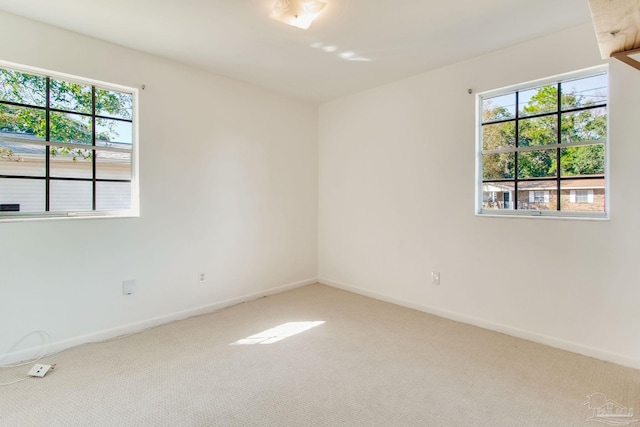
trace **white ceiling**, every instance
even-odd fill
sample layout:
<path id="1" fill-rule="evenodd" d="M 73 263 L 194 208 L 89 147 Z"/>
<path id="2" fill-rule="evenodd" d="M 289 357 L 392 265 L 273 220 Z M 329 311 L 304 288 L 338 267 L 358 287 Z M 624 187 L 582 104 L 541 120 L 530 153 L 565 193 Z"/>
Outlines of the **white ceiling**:
<path id="1" fill-rule="evenodd" d="M 446 1 L 420 0 L 330 0 L 323 14 L 306 31 L 268 19 L 274 0 L 0 0 L 1 10 L 192 65 L 209 71 L 313 102 L 322 102 L 404 78 L 590 21 L 588 0 L 468 0 Z M 340 58 L 339 53 L 352 52 L 371 61 L 351 61 Z M 324 46 L 335 46 L 335 52 L 324 52 Z"/>

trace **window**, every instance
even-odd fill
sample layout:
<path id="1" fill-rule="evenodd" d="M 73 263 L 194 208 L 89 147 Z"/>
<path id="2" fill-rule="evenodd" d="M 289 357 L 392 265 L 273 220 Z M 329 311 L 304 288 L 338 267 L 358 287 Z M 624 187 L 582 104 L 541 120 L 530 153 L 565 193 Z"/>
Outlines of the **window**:
<path id="1" fill-rule="evenodd" d="M 607 104 L 608 82 L 606 68 L 597 68 L 506 89 L 480 94 L 478 106 L 479 123 L 478 130 L 478 190 L 477 213 L 482 214 L 603 218 L 607 216 L 606 199 Z"/>
<path id="2" fill-rule="evenodd" d="M 595 201 L 594 194 L 594 190 L 571 190 L 570 195 L 570 203 L 594 203 Z"/>
<path id="3" fill-rule="evenodd" d="M 0 219 L 66 216 L 129 216 L 137 214 L 137 200 L 135 188 L 135 154 L 136 150 L 135 113 L 137 90 L 58 75 L 48 72 L 2 67 L 0 71 Z"/>
<path id="4" fill-rule="evenodd" d="M 535 203 L 548 203 L 550 199 L 549 198 L 549 191 L 530 191 L 529 194 L 529 201 Z"/>

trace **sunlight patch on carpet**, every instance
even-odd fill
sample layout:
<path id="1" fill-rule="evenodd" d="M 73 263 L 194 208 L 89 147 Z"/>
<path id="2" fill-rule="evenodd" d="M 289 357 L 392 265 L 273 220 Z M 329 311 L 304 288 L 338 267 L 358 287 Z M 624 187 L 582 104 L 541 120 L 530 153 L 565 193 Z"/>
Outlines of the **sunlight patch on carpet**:
<path id="1" fill-rule="evenodd" d="M 288 322 L 278 326 L 237 341 L 229 345 L 242 345 L 265 344 L 270 344 L 275 343 L 313 328 L 325 323 L 325 321 L 305 321 L 301 322 Z"/>

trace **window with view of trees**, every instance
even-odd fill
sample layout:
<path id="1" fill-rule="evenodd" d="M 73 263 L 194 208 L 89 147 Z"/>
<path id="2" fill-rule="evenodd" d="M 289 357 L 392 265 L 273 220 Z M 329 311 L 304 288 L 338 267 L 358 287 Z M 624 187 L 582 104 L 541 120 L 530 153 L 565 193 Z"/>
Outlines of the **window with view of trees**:
<path id="1" fill-rule="evenodd" d="M 134 147 L 134 90 L 105 86 L 63 78 L 47 73 L 39 74 L 0 67 L 0 218 L 20 216 L 58 216 L 87 214 L 118 215 L 131 213 L 134 204 L 132 186 Z"/>
<path id="2" fill-rule="evenodd" d="M 479 177 L 482 199 L 478 201 L 480 214 L 518 213 L 533 215 L 578 216 L 606 217 L 606 170 L 607 104 L 608 83 L 606 71 L 601 69 L 597 72 L 575 74 L 565 79 L 549 80 L 523 88 L 509 89 L 480 95 L 481 119 L 479 137 L 480 162 Z"/>

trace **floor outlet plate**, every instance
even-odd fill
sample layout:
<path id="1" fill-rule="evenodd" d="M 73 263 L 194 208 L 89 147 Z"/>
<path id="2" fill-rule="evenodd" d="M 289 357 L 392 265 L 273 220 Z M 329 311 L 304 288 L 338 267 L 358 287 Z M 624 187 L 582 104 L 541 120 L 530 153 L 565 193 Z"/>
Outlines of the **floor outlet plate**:
<path id="1" fill-rule="evenodd" d="M 53 369 L 52 366 L 53 365 L 35 364 L 28 373 L 29 376 L 38 377 L 44 377 L 49 371 Z"/>

